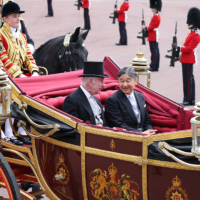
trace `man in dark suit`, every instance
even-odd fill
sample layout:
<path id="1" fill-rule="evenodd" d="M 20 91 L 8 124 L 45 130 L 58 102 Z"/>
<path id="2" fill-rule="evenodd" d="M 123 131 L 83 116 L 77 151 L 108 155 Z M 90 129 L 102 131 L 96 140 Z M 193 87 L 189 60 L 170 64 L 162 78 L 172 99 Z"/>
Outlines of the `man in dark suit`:
<path id="1" fill-rule="evenodd" d="M 118 127 L 123 128 L 127 130 L 136 132 L 155 133 L 156 130 L 152 130 L 152 123 L 146 107 L 145 100 L 144 96 L 140 93 L 134 90 L 135 85 L 137 84 L 136 79 L 137 81 L 137 75 L 134 69 L 127 67 L 125 67 L 118 72 L 118 76 L 119 84 L 120 89 L 106 100 L 105 109 L 106 115 L 108 122 L 109 126 L 114 127 Z"/>
<path id="2" fill-rule="evenodd" d="M 66 98 L 63 105 L 62 110 L 67 113 L 84 121 L 85 122 L 89 120 L 91 124 L 101 126 L 106 126 L 106 124 L 104 116 L 103 108 L 99 100 L 95 97 L 92 95 L 99 94 L 104 86 L 104 78 L 110 76 L 105 75 L 104 72 L 104 62 L 84 62 L 84 70 L 83 74 L 78 77 L 83 77 L 81 85 L 78 89 L 68 96 Z"/>

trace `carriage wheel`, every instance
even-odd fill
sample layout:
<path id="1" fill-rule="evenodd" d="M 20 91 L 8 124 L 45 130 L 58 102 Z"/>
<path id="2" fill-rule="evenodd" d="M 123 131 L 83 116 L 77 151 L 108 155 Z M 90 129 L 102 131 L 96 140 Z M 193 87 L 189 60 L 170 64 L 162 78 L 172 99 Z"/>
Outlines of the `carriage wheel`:
<path id="1" fill-rule="evenodd" d="M 2 154 L 0 152 L 0 182 L 3 187 L 4 184 L 4 186 L 7 190 L 9 197 L 10 200 L 20 200 L 22 199 L 20 193 L 19 187 L 16 180 L 13 172 L 10 166 Z M 0 197 L 0 199 L 7 199 L 5 198 L 4 198 Z"/>

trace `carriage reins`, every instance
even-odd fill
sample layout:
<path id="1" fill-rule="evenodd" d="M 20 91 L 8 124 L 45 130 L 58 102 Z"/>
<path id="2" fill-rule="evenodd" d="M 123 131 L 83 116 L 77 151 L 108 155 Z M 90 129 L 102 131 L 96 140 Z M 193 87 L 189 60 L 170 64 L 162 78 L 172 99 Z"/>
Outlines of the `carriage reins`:
<path id="1" fill-rule="evenodd" d="M 64 55 L 66 55 L 67 62 L 69 63 L 69 71 L 76 71 L 77 69 L 75 62 L 74 62 L 70 48 L 70 40 L 72 35 L 72 34 L 70 33 L 66 34 L 66 35 L 64 39 L 63 46 L 63 48 L 60 55 L 59 56 L 59 65 L 61 68 L 62 72 L 64 72 L 67 70 L 62 67 L 65 66 L 66 68 L 66 65 L 64 61 Z M 72 62 L 72 66 L 71 64 Z"/>

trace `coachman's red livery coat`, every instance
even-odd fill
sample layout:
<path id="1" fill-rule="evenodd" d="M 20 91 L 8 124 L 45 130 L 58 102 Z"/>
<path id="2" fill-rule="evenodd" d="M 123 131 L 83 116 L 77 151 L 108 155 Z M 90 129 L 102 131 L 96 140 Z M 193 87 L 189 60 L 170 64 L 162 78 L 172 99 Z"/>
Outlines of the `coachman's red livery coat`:
<path id="1" fill-rule="evenodd" d="M 22 74 L 22 68 L 24 67 L 32 74 L 33 71 L 39 71 L 34 59 L 31 54 L 30 50 L 27 44 L 27 40 L 25 35 L 21 33 L 20 32 L 20 36 L 21 37 L 16 40 L 13 35 L 9 25 L 8 25 L 5 21 L 3 26 L 0 30 L 0 58 L 3 64 L 6 71 L 14 78 Z"/>

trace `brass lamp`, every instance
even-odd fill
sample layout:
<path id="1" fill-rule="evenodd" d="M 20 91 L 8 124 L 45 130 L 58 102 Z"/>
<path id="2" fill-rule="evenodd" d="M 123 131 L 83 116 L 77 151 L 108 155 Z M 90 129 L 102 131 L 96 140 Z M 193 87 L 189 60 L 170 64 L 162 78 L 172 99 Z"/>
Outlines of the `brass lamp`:
<path id="1" fill-rule="evenodd" d="M 8 83 L 8 76 L 4 71 L 0 69 L 0 129 L 1 131 L 1 125 L 4 123 L 11 113 L 11 102 L 12 104 L 11 95 L 11 86 L 5 83 Z M 0 136 L 1 136 L 1 132 L 0 131 Z M 1 137 L 0 138 L 1 141 Z"/>
<path id="2" fill-rule="evenodd" d="M 195 154 L 195 158 L 196 156 L 200 162 L 200 136 L 198 136 L 197 132 L 197 128 L 200 127 L 200 102 L 198 102 L 194 108 L 196 110 L 192 113 L 196 116 L 194 117 L 189 121 L 191 122 L 193 135 L 192 136 L 192 148 L 191 152 Z"/>
<path id="3" fill-rule="evenodd" d="M 135 72 L 136 70 L 138 82 L 143 85 L 149 88 L 150 88 L 150 84 L 151 72 L 146 69 L 150 69 L 149 64 L 145 58 L 144 59 L 144 55 L 141 49 L 137 52 L 137 53 L 135 58 L 133 59 L 132 59 L 130 67 L 134 68 Z"/>

